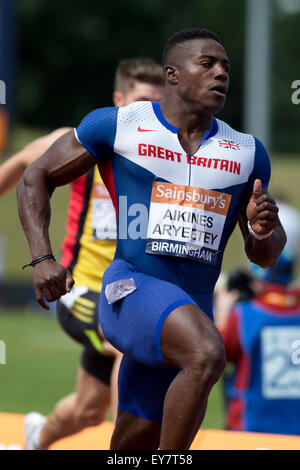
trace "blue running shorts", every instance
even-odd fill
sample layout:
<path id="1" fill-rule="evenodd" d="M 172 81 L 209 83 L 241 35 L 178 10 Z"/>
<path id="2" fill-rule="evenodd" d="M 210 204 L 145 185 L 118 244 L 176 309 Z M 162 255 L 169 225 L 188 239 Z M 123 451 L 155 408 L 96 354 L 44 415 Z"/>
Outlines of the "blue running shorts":
<path id="1" fill-rule="evenodd" d="M 120 367 L 118 383 L 119 395 L 118 409 L 155 422 L 161 423 L 162 419 L 164 402 L 165 396 L 171 383 L 180 370 L 176 368 L 154 368 L 137 362 L 124 355 Z"/>
<path id="2" fill-rule="evenodd" d="M 99 321 L 105 337 L 108 341 L 125 355 L 121 365 L 119 376 L 119 409 L 153 421 L 161 422 L 165 394 L 170 384 L 179 371 L 178 369 L 167 367 L 164 362 L 161 349 L 161 334 L 164 322 L 170 313 L 179 306 L 189 304 L 198 305 L 206 312 L 211 312 L 212 295 L 191 296 L 180 287 L 172 283 L 152 277 L 136 270 L 134 266 L 122 259 L 115 259 L 104 273 L 102 291 L 100 297 Z M 113 299 L 113 303 L 108 303 L 107 294 L 110 301 L 108 291 L 115 282 L 125 280 L 134 280 L 135 290 L 128 294 L 122 292 L 122 286 L 117 291 L 116 297 L 125 295 L 118 300 Z"/>

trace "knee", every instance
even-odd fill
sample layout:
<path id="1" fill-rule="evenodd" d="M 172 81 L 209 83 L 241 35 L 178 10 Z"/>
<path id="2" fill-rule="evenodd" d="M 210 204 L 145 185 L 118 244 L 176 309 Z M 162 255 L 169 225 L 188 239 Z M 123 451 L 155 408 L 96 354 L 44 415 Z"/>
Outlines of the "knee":
<path id="1" fill-rule="evenodd" d="M 208 341 L 199 348 L 195 349 L 194 353 L 193 353 L 187 366 L 192 371 L 195 376 L 203 381 L 203 380 L 212 386 L 219 379 L 223 372 L 225 368 L 226 362 L 226 357 L 224 345 L 222 340 L 217 341 Z"/>

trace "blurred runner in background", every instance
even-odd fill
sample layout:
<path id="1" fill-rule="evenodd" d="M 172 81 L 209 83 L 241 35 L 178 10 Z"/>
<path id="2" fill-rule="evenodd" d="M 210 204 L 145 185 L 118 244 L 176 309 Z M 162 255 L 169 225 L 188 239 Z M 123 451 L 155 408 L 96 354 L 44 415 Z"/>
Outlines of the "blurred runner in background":
<path id="1" fill-rule="evenodd" d="M 105 340 L 98 324 L 99 296 L 102 286 L 103 273 L 110 264 L 114 256 L 116 244 L 116 224 L 113 204 L 99 174 L 98 168 L 94 167 L 71 184 L 71 190 L 67 221 L 67 234 L 63 242 L 61 264 L 71 271 L 75 284 L 71 292 L 60 299 L 57 303 L 57 315 L 62 327 L 73 338 L 84 346 L 78 373 L 76 392 L 64 398 L 58 403 L 49 419 L 35 412 L 26 416 L 26 449 L 45 449 L 58 439 L 75 433 L 88 426 L 96 425 L 105 419 L 111 403 L 114 416 L 117 408 L 117 377 L 121 354 Z M 122 60 L 116 70 L 113 100 L 115 106 L 124 106 L 136 101 L 159 101 L 162 95 L 163 77 L 161 66 L 148 58 Z M 45 136 L 37 139 L 6 161 L 0 168 L 0 196 L 17 183 L 26 167 L 40 156 L 61 136 L 71 128 L 60 128 Z"/>
<path id="2" fill-rule="evenodd" d="M 226 429 L 270 433 L 293 434 L 300 435 L 300 425 L 298 417 L 300 413 L 300 287 L 288 287 L 292 283 L 300 244 L 300 220 L 298 211 L 285 203 L 279 202 L 280 211 L 279 215 L 287 235 L 287 244 L 276 265 L 272 268 L 264 269 L 252 264 L 249 273 L 237 270 L 229 274 L 226 287 L 221 288 L 216 297 L 216 322 L 223 336 L 228 361 L 234 365 L 234 370 L 225 373 L 226 417 Z"/>

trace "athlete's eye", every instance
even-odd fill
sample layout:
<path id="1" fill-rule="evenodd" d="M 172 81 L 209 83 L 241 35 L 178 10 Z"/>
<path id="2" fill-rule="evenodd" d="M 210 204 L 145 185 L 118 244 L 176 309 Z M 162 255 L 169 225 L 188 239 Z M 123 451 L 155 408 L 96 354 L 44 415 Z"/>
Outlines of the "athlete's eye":
<path id="1" fill-rule="evenodd" d="M 210 68 L 212 66 L 212 62 L 201 62 L 200 65 L 205 66 L 203 67 Z"/>

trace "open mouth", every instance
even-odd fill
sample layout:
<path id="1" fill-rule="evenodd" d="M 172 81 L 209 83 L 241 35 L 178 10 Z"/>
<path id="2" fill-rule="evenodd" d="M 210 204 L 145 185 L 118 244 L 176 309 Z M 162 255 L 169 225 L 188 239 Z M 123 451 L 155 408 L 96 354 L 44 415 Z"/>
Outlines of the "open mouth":
<path id="1" fill-rule="evenodd" d="M 214 94 L 224 97 L 226 96 L 226 86 L 222 85 L 216 85 L 211 88 L 210 87 L 210 91 L 214 92 Z"/>

